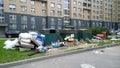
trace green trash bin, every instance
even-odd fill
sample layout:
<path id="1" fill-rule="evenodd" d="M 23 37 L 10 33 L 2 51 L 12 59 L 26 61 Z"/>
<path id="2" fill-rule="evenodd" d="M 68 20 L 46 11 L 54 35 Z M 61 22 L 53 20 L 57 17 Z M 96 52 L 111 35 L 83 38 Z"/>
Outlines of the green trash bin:
<path id="1" fill-rule="evenodd" d="M 83 40 L 88 39 L 92 39 L 92 34 L 90 30 L 86 29 L 79 29 L 78 32 L 78 41 L 82 40 L 83 38 Z"/>
<path id="2" fill-rule="evenodd" d="M 54 29 L 45 29 L 47 30 L 42 30 L 39 32 L 45 35 L 45 45 L 50 45 L 52 43 L 58 41 L 56 40 L 60 40 L 60 35 L 58 31 Z"/>
<path id="3" fill-rule="evenodd" d="M 78 39 L 77 30 L 73 29 L 63 29 L 58 32 L 60 32 L 60 36 L 62 39 L 63 42 L 65 40 L 63 39 L 67 36 L 71 36 L 75 39 Z"/>

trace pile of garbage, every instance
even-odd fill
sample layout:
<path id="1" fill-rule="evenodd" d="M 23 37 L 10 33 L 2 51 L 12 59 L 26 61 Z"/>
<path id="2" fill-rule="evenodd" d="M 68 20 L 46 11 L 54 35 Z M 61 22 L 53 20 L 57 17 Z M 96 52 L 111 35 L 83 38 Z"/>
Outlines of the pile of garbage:
<path id="1" fill-rule="evenodd" d="M 35 33 L 31 32 L 27 32 L 29 33 L 20 33 L 18 38 L 17 38 L 14 40 L 8 39 L 7 42 L 6 40 L 4 44 L 6 45 L 2 48 L 9 49 L 16 49 L 16 47 L 19 47 L 19 50 L 22 51 L 27 51 L 35 49 L 33 50 L 37 51 L 31 54 L 29 54 L 29 56 L 33 55 L 37 53 L 46 52 L 50 49 L 54 48 L 58 48 L 64 46 L 64 42 L 60 42 L 60 40 L 55 41 L 57 42 L 51 43 L 52 44 L 48 47 L 49 46 L 45 46 L 45 35 L 36 33 L 35 31 Z"/>
<path id="2" fill-rule="evenodd" d="M 7 41 L 6 40 L 4 44 L 6 45 L 2 48 L 9 49 L 15 49 L 15 47 L 19 47 L 20 52 L 21 51 L 24 51 L 34 49 L 37 51 L 42 52 L 46 52 L 47 48 L 44 47 L 44 41 L 45 35 L 36 33 L 21 33 L 20 32 L 19 37 L 14 40 L 13 41 L 9 39 Z"/>

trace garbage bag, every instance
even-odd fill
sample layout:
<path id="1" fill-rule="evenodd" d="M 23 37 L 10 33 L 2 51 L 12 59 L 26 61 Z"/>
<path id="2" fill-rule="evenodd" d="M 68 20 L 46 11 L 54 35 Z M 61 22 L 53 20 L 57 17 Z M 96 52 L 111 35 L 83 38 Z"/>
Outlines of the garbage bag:
<path id="1" fill-rule="evenodd" d="M 55 48 L 59 48 L 60 46 L 60 44 L 56 42 L 57 43 L 52 43 L 52 46 Z"/>
<path id="2" fill-rule="evenodd" d="M 15 49 L 13 48 L 17 45 L 15 44 L 18 44 L 18 39 L 16 39 L 12 41 L 9 39 L 7 41 L 6 40 L 4 44 L 6 45 L 2 48 L 9 49 Z"/>
<path id="3" fill-rule="evenodd" d="M 28 33 L 20 33 L 19 36 L 20 40 L 22 38 L 27 39 L 31 39 L 32 37 L 32 35 Z"/>
<path id="4" fill-rule="evenodd" d="M 36 49 L 40 52 L 46 52 L 47 50 L 48 49 L 43 46 L 40 46 Z"/>

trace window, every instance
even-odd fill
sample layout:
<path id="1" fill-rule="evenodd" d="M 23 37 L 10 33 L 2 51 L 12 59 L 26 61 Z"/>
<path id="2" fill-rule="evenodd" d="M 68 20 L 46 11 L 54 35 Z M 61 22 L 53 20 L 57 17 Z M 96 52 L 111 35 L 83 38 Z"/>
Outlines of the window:
<path id="1" fill-rule="evenodd" d="M 42 10 L 42 15 L 46 15 L 46 10 Z"/>
<path id="2" fill-rule="evenodd" d="M 77 8 L 75 7 L 72 8 L 74 9 L 72 10 L 77 11 Z"/>
<path id="3" fill-rule="evenodd" d="M 9 24 L 9 28 L 12 29 L 16 29 L 17 27 L 17 25 L 15 24 Z"/>
<path id="4" fill-rule="evenodd" d="M 46 3 L 44 2 L 42 2 L 42 7 L 46 7 Z"/>
<path id="5" fill-rule="evenodd" d="M 82 15 L 80 14 L 78 14 L 78 16 L 80 19 Z"/>
<path id="6" fill-rule="evenodd" d="M 17 28 L 16 23 L 16 15 L 9 15 L 9 24 L 10 22 L 9 27 L 11 29 L 16 29 Z"/>
<path id="7" fill-rule="evenodd" d="M 9 4 L 9 10 L 16 10 L 16 5 L 11 4 L 10 6 Z"/>
<path id="8" fill-rule="evenodd" d="M 27 27 L 27 16 L 21 16 L 21 27 L 22 29 L 26 29 Z"/>
<path id="9" fill-rule="evenodd" d="M 9 15 L 9 20 L 16 20 L 16 15 Z"/>
<path id="10" fill-rule="evenodd" d="M 26 0 L 20 0 L 20 2 L 26 2 Z"/>
<path id="11" fill-rule="evenodd" d="M 51 26 L 49 27 L 54 28 L 55 28 L 55 19 L 53 18 L 51 18 Z"/>
<path id="12" fill-rule="evenodd" d="M 27 7 L 25 6 L 21 6 L 21 11 L 24 11 L 22 12 L 27 11 Z"/>
<path id="13" fill-rule="evenodd" d="M 78 1 L 78 5 L 81 5 L 83 3 L 79 2 Z"/>
<path id="14" fill-rule="evenodd" d="M 78 8 L 78 11 L 81 12 L 82 11 L 81 8 Z"/>
<path id="15" fill-rule="evenodd" d="M 58 0 L 58 2 L 61 2 L 61 0 Z"/>
<path id="16" fill-rule="evenodd" d="M 50 7 L 54 8 L 55 7 L 55 3 L 51 3 L 50 6 Z"/>
<path id="17" fill-rule="evenodd" d="M 78 22 L 79 26 L 83 26 L 82 25 L 81 21 Z"/>
<path id="18" fill-rule="evenodd" d="M 46 18 L 42 18 L 42 25 L 46 25 Z"/>
<path id="19" fill-rule="evenodd" d="M 55 15 L 55 11 L 53 10 L 51 10 L 50 13 L 50 15 Z"/>
<path id="20" fill-rule="evenodd" d="M 62 15 L 62 11 L 58 11 L 57 13 L 59 17 L 60 16 Z"/>
<path id="21" fill-rule="evenodd" d="M 35 9 L 33 8 L 31 8 L 31 13 L 35 13 Z"/>
<path id="22" fill-rule="evenodd" d="M 76 5 L 78 3 L 74 0 L 73 4 Z"/>
<path id="23" fill-rule="evenodd" d="M 35 5 L 35 1 L 33 0 L 30 1 L 31 5 Z"/>
<path id="24" fill-rule="evenodd" d="M 46 27 L 46 18 L 44 18 L 46 17 L 42 18 L 42 29 L 45 29 Z"/>
<path id="25" fill-rule="evenodd" d="M 58 19 L 57 24 L 58 22 L 58 29 L 62 29 L 62 19 Z"/>
<path id="26" fill-rule="evenodd" d="M 31 17 L 31 28 L 34 29 L 35 29 L 36 25 L 35 21 L 35 17 Z"/>
<path id="27" fill-rule="evenodd" d="M 58 19 L 58 25 L 62 25 L 62 19 Z"/>
<path id="28" fill-rule="evenodd" d="M 57 5 L 58 9 L 61 9 L 63 7 L 61 6 L 63 5 L 59 4 Z"/>
<path id="29" fill-rule="evenodd" d="M 75 13 L 73 13 L 73 17 L 77 17 L 77 14 Z"/>

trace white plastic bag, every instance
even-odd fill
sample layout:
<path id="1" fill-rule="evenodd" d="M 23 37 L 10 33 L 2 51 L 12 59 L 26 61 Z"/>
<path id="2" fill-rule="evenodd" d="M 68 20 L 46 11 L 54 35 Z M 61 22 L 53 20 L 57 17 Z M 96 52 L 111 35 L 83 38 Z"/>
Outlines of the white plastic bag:
<path id="1" fill-rule="evenodd" d="M 9 49 L 14 49 L 15 45 L 18 44 L 18 39 L 16 39 L 12 41 L 9 39 L 7 41 L 6 40 L 4 44 L 6 45 L 2 48 Z"/>

